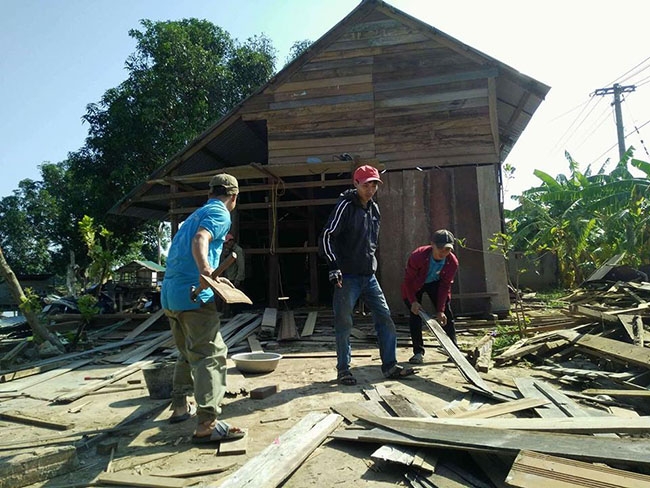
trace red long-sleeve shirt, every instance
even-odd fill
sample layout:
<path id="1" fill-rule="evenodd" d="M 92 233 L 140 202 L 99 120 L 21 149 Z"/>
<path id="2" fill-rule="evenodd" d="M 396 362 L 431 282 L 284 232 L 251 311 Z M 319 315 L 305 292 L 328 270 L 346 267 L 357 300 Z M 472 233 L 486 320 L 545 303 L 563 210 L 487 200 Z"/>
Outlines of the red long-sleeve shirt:
<path id="1" fill-rule="evenodd" d="M 416 293 L 424 286 L 425 280 L 427 275 L 432 254 L 432 245 L 419 247 L 412 252 L 407 262 L 405 272 L 404 279 L 401 286 L 402 298 L 408 300 L 410 304 L 416 301 Z M 451 289 L 456 272 L 458 268 L 458 260 L 454 253 L 450 253 L 447 257 L 439 276 L 439 284 L 437 297 L 435 305 L 437 311 L 441 312 L 445 310 L 446 301 L 451 298 Z"/>

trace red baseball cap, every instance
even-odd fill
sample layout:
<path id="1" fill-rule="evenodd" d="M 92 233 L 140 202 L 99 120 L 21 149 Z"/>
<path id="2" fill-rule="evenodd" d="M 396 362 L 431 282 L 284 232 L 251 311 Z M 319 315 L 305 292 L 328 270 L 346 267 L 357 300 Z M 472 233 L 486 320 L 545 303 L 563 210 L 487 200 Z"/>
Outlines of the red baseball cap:
<path id="1" fill-rule="evenodd" d="M 354 173 L 353 179 L 355 183 L 361 185 L 371 181 L 377 181 L 382 184 L 382 182 L 379 175 L 379 171 L 375 167 L 368 165 L 363 165 L 356 169 Z"/>

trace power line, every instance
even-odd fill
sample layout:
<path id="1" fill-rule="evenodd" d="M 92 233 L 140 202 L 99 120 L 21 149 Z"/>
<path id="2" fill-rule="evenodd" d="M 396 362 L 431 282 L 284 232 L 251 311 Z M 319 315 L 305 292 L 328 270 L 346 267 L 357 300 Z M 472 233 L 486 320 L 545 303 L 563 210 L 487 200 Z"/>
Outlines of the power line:
<path id="1" fill-rule="evenodd" d="M 582 120 L 574 130 L 573 127 L 578 121 L 587 108 L 593 100 L 593 96 L 591 96 L 587 103 L 580 112 L 574 120 L 560 137 L 555 145 L 551 148 L 551 152 L 555 151 L 558 147 L 562 145 L 567 143 L 573 136 L 578 127 L 583 123 L 585 118 L 592 112 L 601 100 L 599 99 L 595 106 L 593 104 L 592 108 Z M 565 141 L 565 137 L 568 133 L 569 135 Z"/>
<path id="2" fill-rule="evenodd" d="M 625 103 L 625 109 L 628 111 L 633 123 L 634 128 L 639 138 L 641 145 L 647 156 L 650 156 L 650 153 L 649 153 L 644 141 L 639 130 L 637 126 L 636 120 L 633 113 L 632 112 L 632 108 L 629 104 Z M 626 99 L 623 101 L 627 101 Z"/>
<path id="3" fill-rule="evenodd" d="M 617 146 L 617 142 L 615 144 L 606 149 L 605 151 L 594 159 L 591 164 L 595 163 L 601 158 L 605 155 L 611 150 Z M 638 131 L 648 124 L 650 124 L 650 120 L 648 120 L 640 126 L 627 134 L 626 133 L 626 137 L 627 137 L 633 133 L 633 132 Z"/>
<path id="4" fill-rule="evenodd" d="M 608 84 L 608 85 L 612 85 L 615 83 L 619 82 L 623 82 L 619 80 L 635 69 L 640 66 L 647 61 L 650 60 L 650 56 L 648 56 L 648 57 L 626 72 L 621 75 L 616 79 Z"/>
<path id="5" fill-rule="evenodd" d="M 563 113 L 557 116 L 550 120 L 552 122 L 561 118 L 576 110 L 586 104 L 588 104 L 591 99 L 588 99 L 588 100 Z"/>
<path id="6" fill-rule="evenodd" d="M 575 148 L 576 150 L 583 146 L 584 144 L 605 122 L 609 120 L 612 115 L 611 107 L 605 107 L 605 110 L 601 112 L 600 116 L 596 120 L 598 121 L 592 125 L 589 131 L 582 140 Z"/>

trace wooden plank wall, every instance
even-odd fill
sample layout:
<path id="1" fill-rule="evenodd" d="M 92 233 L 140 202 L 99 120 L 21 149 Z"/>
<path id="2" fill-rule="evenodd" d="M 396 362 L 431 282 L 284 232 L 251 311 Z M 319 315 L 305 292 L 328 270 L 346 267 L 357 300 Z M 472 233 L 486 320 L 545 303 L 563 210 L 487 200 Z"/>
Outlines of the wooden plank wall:
<path id="1" fill-rule="evenodd" d="M 482 223 L 478 220 L 480 213 L 477 167 L 461 168 L 440 168 L 423 171 L 413 170 L 396 171 L 382 175 L 384 183 L 380 188 L 377 197 L 382 216 L 379 251 L 379 277 L 388 302 L 394 313 L 406 313 L 401 297 L 400 287 L 406 262 L 411 251 L 430 242 L 431 232 L 441 228 L 447 228 L 463 241 L 463 246 L 455 246 L 460 265 L 453 289 L 454 295 L 492 291 L 488 290 L 484 252 L 490 244 L 484 239 Z M 489 311 L 488 298 L 476 298 L 454 303 L 454 310 L 459 313 Z M 430 302 L 425 298 L 425 306 L 430 308 Z"/>
<path id="2" fill-rule="evenodd" d="M 337 155 L 348 153 L 364 159 L 379 159 L 388 168 L 454 164 L 465 162 L 495 162 L 496 158 L 490 127 L 488 104 L 488 77 L 490 71 L 430 38 L 424 33 L 376 11 L 360 23 L 350 25 L 341 36 L 282 83 L 267 90 L 244 108 L 244 117 L 248 119 L 267 119 L 269 164 L 305 163 L 309 157 L 331 162 Z"/>

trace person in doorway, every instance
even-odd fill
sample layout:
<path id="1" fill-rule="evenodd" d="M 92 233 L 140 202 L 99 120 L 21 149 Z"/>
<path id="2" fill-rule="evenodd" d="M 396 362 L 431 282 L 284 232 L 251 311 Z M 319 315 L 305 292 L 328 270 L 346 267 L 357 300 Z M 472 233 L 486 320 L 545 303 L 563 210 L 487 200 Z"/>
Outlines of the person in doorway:
<path id="1" fill-rule="evenodd" d="M 237 258 L 234 263 L 227 268 L 222 275 L 233 283 L 235 287 L 240 288 L 241 283 L 245 280 L 245 262 L 244 251 L 237 243 L 233 235 L 231 233 L 227 234 L 220 260 L 220 263 L 229 257 L 233 252 L 236 254 Z"/>
<path id="2" fill-rule="evenodd" d="M 354 189 L 347 190 L 341 195 L 326 224 L 319 238 L 319 247 L 329 266 L 329 280 L 334 286 L 333 301 L 334 323 L 337 354 L 337 380 L 342 385 L 354 385 L 357 381 L 350 370 L 351 354 L 350 337 L 353 324 L 353 308 L 360 297 L 372 314 L 377 335 L 381 360 L 381 371 L 386 378 L 399 378 L 416 373 L 413 369 L 400 366 L 396 359 L 396 349 L 397 343 L 395 326 L 382 290 L 376 278 L 377 262 L 375 255 L 378 243 L 380 220 L 379 208 L 373 198 L 381 182 L 378 170 L 374 166 L 364 165 L 356 169 L 353 176 Z"/>
<path id="3" fill-rule="evenodd" d="M 230 213 L 235 208 L 239 190 L 237 179 L 227 174 L 217 174 L 211 179 L 207 203 L 189 216 L 174 237 L 168 255 L 166 272 L 161 291 L 162 306 L 169 321 L 174 339 L 180 353 L 175 368 L 173 380 L 171 424 L 197 416 L 197 425 L 192 438 L 193 443 L 217 442 L 243 437 L 244 431 L 218 419 L 221 409 L 220 405 L 226 390 L 226 365 L 227 347 L 220 334 L 220 320 L 213 291 L 201 287 L 199 275 L 210 275 L 218 265 L 224 241 L 231 225 Z M 192 286 L 197 288 L 196 302 L 192 300 L 191 292 Z M 193 393 L 197 405 L 188 402 L 187 396 Z"/>
<path id="4" fill-rule="evenodd" d="M 413 364 L 423 364 L 424 351 L 422 333 L 422 320 L 418 313 L 422 308 L 421 301 L 424 293 L 426 292 L 435 308 L 435 317 L 440 323 L 452 342 L 456 345 L 456 337 L 453 313 L 451 309 L 451 288 L 459 265 L 458 260 L 453 252 L 455 239 L 453 234 L 444 228 L 433 233 L 430 245 L 419 247 L 410 254 L 407 263 L 403 282 L 401 287 L 402 297 L 409 310 L 409 326 L 413 349 L 413 355 L 408 361 Z"/>

